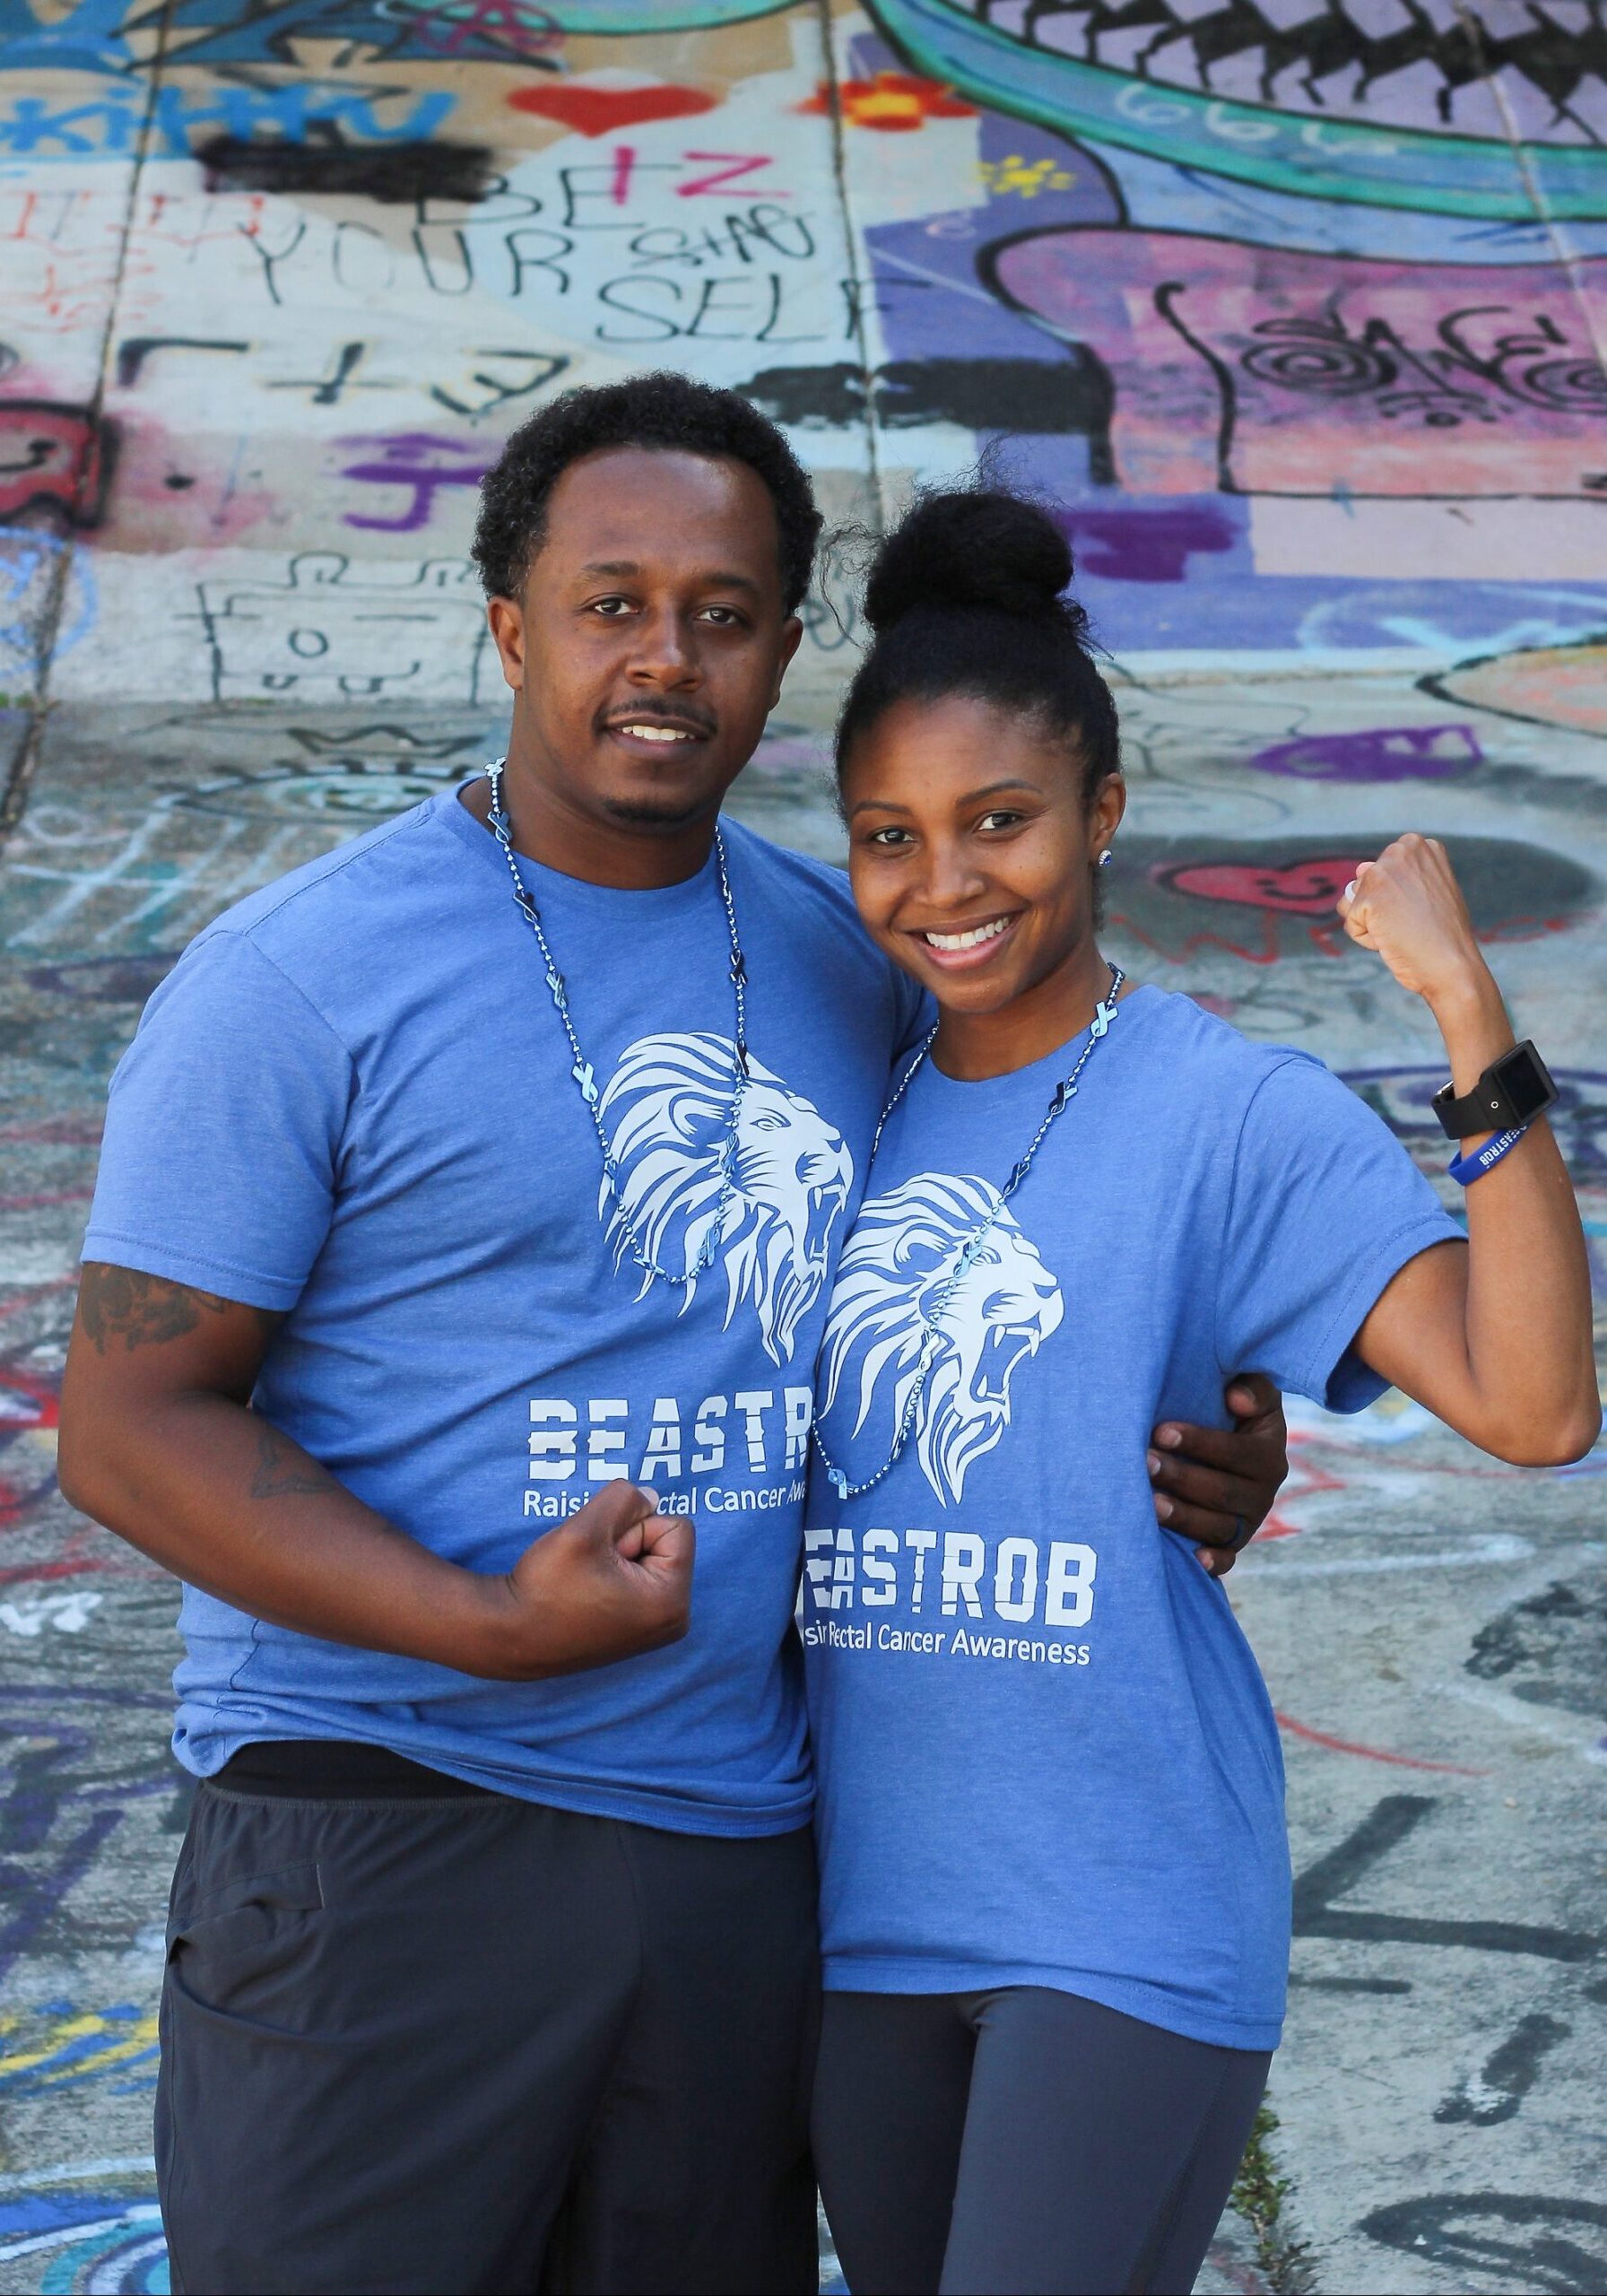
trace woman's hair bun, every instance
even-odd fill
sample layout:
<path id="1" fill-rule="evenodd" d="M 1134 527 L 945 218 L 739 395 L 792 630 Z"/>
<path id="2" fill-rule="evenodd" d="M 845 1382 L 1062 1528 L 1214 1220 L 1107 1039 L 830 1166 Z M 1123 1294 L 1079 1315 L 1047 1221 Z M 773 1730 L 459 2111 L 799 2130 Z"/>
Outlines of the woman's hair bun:
<path id="1" fill-rule="evenodd" d="M 922 610 L 989 609 L 1017 616 L 1082 618 L 1060 600 L 1073 571 L 1072 551 L 1052 517 L 1036 504 L 1005 492 L 977 489 L 928 494 L 919 500 L 881 546 L 867 582 L 864 612 L 873 630 L 881 635 L 909 613 Z"/>
<path id="2" fill-rule="evenodd" d="M 859 743 L 888 711 L 910 704 L 925 708 L 956 697 L 1031 721 L 1037 732 L 1064 742 L 1077 764 L 1085 802 L 1120 768 L 1119 725 L 1114 700 L 1099 665 L 1085 609 L 1064 591 L 1073 571 L 1072 552 L 1054 515 L 1034 501 L 997 487 L 976 486 L 925 493 L 881 545 L 868 573 L 864 610 L 875 635 L 855 673 L 838 718 L 836 749 L 839 783 Z"/>

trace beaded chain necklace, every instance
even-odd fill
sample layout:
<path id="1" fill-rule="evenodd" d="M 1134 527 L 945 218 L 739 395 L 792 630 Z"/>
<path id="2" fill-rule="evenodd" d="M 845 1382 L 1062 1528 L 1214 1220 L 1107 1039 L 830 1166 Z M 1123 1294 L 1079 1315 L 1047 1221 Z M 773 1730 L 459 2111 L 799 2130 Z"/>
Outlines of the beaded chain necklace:
<path id="1" fill-rule="evenodd" d="M 583 1052 L 570 1012 L 567 987 L 544 932 L 539 912 L 526 886 L 511 841 L 511 822 L 501 799 L 505 757 L 486 768 L 491 789 L 489 822 L 512 876 L 515 902 L 534 932 L 543 961 L 546 983 L 572 1056 L 571 1074 L 589 1113 L 602 1152 L 604 1181 L 632 1258 L 650 1280 L 689 1290 L 713 1262 L 735 1190 L 734 1162 L 743 1098 L 749 1074 L 745 1006 L 746 973 L 722 832 L 717 825 L 715 841 L 717 881 L 730 941 L 729 975 L 734 992 L 734 1059 L 732 1099 L 718 1162 L 722 1187 L 694 1265 L 682 1273 L 664 1267 L 643 1247 L 618 1189 L 619 1167 L 600 1113 L 601 1097 L 594 1067 Z"/>
<path id="2" fill-rule="evenodd" d="M 815 1423 L 812 1428 L 812 1439 L 838 1500 L 859 1497 L 881 1483 L 897 1465 L 915 1424 L 942 1335 L 942 1317 L 980 1253 L 1006 1204 L 1021 1186 L 1048 1131 L 1076 1094 L 1082 1070 L 1117 1015 L 1117 997 L 1126 976 L 1121 968 L 1112 963 L 1110 994 L 1099 1004 L 1085 1042 L 1072 1069 L 1055 1088 L 1044 1116 L 1024 1153 L 1017 1160 L 999 1196 L 961 1248 L 954 1266 L 929 1310 L 919 1313 L 925 1327 L 916 1379 L 894 1434 L 892 1447 L 882 1466 L 867 1479 L 856 1483 L 831 1457 Z M 882 1111 L 871 1148 L 872 1166 L 888 1121 L 930 1052 L 938 1030 L 935 1023 L 903 1074 Z"/>

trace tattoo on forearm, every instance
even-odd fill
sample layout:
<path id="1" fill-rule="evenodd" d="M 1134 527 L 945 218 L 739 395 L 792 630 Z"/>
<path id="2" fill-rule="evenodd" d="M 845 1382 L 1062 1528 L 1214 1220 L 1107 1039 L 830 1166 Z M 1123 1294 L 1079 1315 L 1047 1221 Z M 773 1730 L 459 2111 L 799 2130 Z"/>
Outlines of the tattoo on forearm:
<path id="1" fill-rule="evenodd" d="M 298 1495 L 325 1495 L 330 1491 L 332 1479 L 272 1425 L 264 1422 L 259 1431 L 257 1464 L 250 1486 L 250 1496 L 260 1500 Z"/>
<path id="2" fill-rule="evenodd" d="M 88 1263 L 83 1266 L 78 1309 L 84 1330 L 102 1356 L 117 1338 L 128 1352 L 143 1345 L 165 1344 L 186 1335 L 198 1326 L 204 1314 L 222 1314 L 235 1303 L 193 1288 L 109 1264 Z"/>

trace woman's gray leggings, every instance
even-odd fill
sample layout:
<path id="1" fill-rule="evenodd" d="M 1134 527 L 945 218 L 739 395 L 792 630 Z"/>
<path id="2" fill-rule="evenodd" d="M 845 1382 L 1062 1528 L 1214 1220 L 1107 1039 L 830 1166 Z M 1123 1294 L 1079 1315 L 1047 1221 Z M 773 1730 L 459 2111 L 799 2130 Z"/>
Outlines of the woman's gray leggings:
<path id="1" fill-rule="evenodd" d="M 835 1992 L 827 1995 L 815 2093 L 813 2145 L 824 2205 L 852 2296 L 1188 2296 L 1223 2209 L 1263 2093 L 1271 2054 L 1204 2045 L 1070 1994 L 1034 1987 L 976 1993 L 904 1996 Z"/>

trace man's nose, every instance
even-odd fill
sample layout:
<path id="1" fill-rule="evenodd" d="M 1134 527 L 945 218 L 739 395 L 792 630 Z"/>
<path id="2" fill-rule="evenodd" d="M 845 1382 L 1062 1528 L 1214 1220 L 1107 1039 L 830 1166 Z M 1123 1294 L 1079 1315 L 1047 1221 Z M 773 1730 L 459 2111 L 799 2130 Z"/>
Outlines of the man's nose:
<path id="1" fill-rule="evenodd" d="M 630 674 L 641 683 L 683 688 L 701 683 L 701 666 L 692 626 L 671 606 L 647 614 L 638 627 L 637 642 L 630 665 Z"/>

